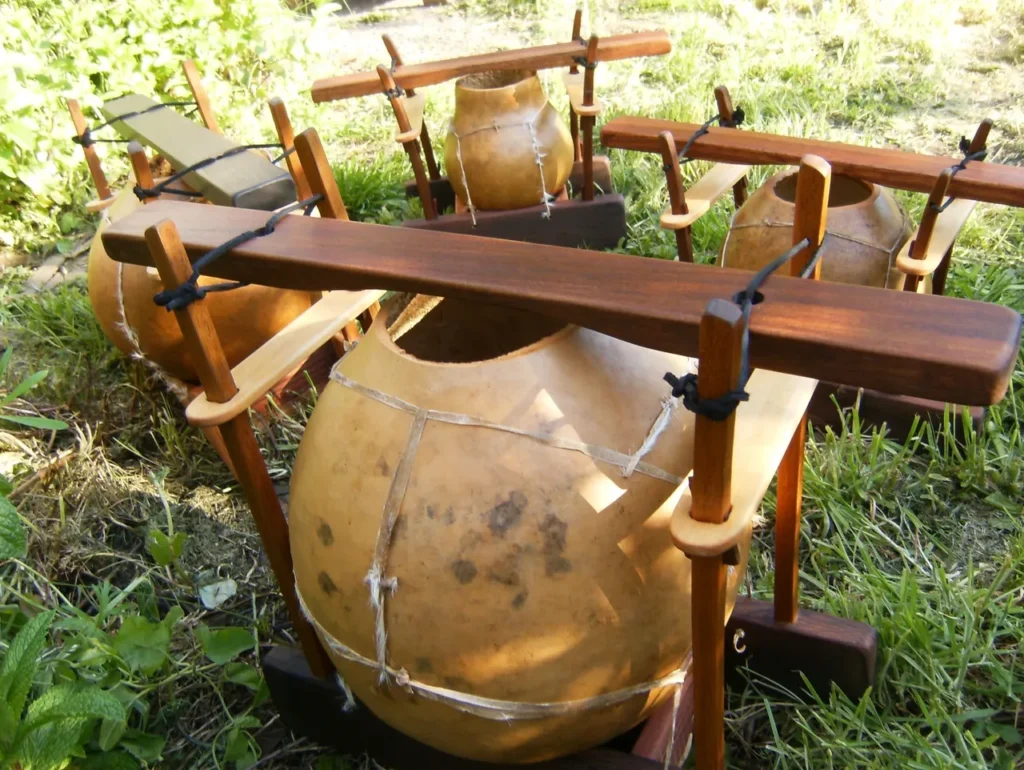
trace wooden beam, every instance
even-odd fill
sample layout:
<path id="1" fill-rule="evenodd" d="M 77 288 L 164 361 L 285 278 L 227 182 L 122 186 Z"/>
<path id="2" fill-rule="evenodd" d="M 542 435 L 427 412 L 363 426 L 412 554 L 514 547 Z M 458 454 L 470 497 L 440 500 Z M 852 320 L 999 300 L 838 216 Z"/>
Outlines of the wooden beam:
<path id="1" fill-rule="evenodd" d="M 297 200 L 295 183 L 287 171 L 274 165 L 266 158 L 254 152 L 242 152 L 186 175 L 183 181 L 211 202 L 221 206 L 233 206 L 252 209 L 273 210 Z M 181 170 L 197 162 L 237 148 L 238 144 L 196 123 L 169 107 L 113 123 L 113 127 L 125 138 L 138 140 L 167 159 L 175 170 Z M 157 102 L 141 95 L 128 95 L 103 104 L 102 112 L 107 119 L 153 107 Z"/>
<path id="2" fill-rule="evenodd" d="M 484 301 L 541 312 L 647 347 L 691 356 L 696 354 L 699 322 L 708 300 L 733 297 L 752 277 L 745 271 L 605 253 L 597 260 L 592 252 L 456 234 L 314 218 L 288 217 L 268 236 L 245 243 L 214 262 L 205 272 L 215 277 L 304 290 L 385 288 Z M 766 299 L 754 308 L 750 326 L 751 366 L 905 395 L 944 400 L 964 406 L 997 403 L 1005 393 L 1016 359 L 1021 331 L 1021 315 L 1007 307 L 975 301 L 775 276 L 761 290 Z M 108 226 L 101 237 L 106 252 L 118 261 L 152 265 L 143 237 L 145 229 L 167 218 L 175 221 L 190 258 L 195 259 L 239 233 L 263 225 L 265 213 L 159 200 Z"/>
<path id="3" fill-rule="evenodd" d="M 888 187 L 926 193 L 931 191 L 943 170 L 959 162 L 956 158 L 924 155 L 891 149 L 876 148 L 712 126 L 707 135 L 700 138 L 690 147 L 689 157 L 700 160 L 741 164 L 796 165 L 804 155 L 811 154 L 821 157 L 832 166 L 833 172 L 847 175 Z M 1024 207 L 1024 168 L 981 162 L 972 162 L 951 180 L 948 193 L 955 197 L 1013 206 Z M 700 126 L 693 124 L 638 117 L 618 117 L 606 123 L 601 132 L 601 142 L 605 147 L 660 153 L 659 134 L 664 131 L 672 132 L 679 151 Z"/>
<path id="4" fill-rule="evenodd" d="M 470 74 L 496 70 L 537 70 L 572 66 L 574 58 L 585 55 L 585 46 L 576 41 L 514 50 L 489 53 L 421 64 L 397 66 L 393 74 L 395 82 L 403 89 L 413 89 L 437 84 Z M 671 43 L 665 31 L 654 31 L 611 36 L 600 39 L 596 60 L 603 62 L 646 56 L 664 55 L 671 51 Z M 380 80 L 375 70 L 317 80 L 312 87 L 312 97 L 315 104 L 381 93 Z"/>

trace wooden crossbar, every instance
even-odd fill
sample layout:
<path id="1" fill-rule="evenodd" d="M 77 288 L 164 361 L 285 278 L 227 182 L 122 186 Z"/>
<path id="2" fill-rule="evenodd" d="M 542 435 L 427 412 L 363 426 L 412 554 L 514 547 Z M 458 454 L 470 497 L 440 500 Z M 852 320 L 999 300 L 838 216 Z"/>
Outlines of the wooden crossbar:
<path id="1" fill-rule="evenodd" d="M 821 157 L 831 165 L 834 173 L 844 174 L 888 187 L 926 193 L 932 191 L 939 173 L 960 161 L 951 157 L 931 156 L 890 149 L 872 148 L 841 143 L 785 136 L 728 128 L 712 127 L 708 134 L 695 141 L 688 153 L 690 158 L 723 163 L 770 165 L 797 165 L 803 156 L 811 154 Z M 972 162 L 952 178 L 948 193 L 954 197 L 1013 206 L 1024 206 L 1024 168 L 984 162 Z M 669 130 L 674 136 L 677 150 L 681 150 L 700 125 L 639 117 L 618 117 L 605 124 L 601 132 L 601 142 L 605 147 L 659 153 L 659 133 Z"/>
<path id="2" fill-rule="evenodd" d="M 379 287 L 490 302 L 537 311 L 647 347 L 690 356 L 697 355 L 700 318 L 709 300 L 733 297 L 752 277 L 745 271 L 531 244 L 440 232 L 422 233 L 410 229 L 323 219 L 291 217 L 279 223 L 274 233 L 245 243 L 214 262 L 206 272 L 216 277 L 303 290 L 368 289 Z M 1021 332 L 1021 316 L 1007 307 L 982 302 L 775 276 L 762 289 L 765 300 L 754 309 L 751 321 L 750 352 L 752 366 L 889 392 L 968 405 L 992 405 L 1004 396 L 1016 358 Z M 263 224 L 264 214 L 157 200 L 113 224 L 103 232 L 103 246 L 114 260 L 146 265 L 153 264 L 144 237 L 146 229 L 167 218 L 175 221 L 189 256 L 193 260 L 239 233 Z"/>
<path id="3" fill-rule="evenodd" d="M 243 152 L 186 175 L 184 182 L 214 204 L 254 209 L 273 210 L 296 201 L 296 185 L 286 169 L 277 167 L 266 158 L 254 152 Z M 166 158 L 177 172 L 197 162 L 237 148 L 238 144 L 180 114 L 172 108 L 167 108 L 112 123 L 113 127 L 125 138 L 136 139 Z M 100 110 L 109 121 L 118 116 L 147 109 L 158 103 L 149 98 L 132 94 L 107 102 Z"/>
<path id="4" fill-rule="evenodd" d="M 586 43 L 570 42 L 455 58 L 436 62 L 397 66 L 392 74 L 396 84 L 404 89 L 413 89 L 437 84 L 470 74 L 498 70 L 537 70 L 571 66 L 575 57 L 582 57 L 585 53 Z M 597 60 L 605 62 L 637 57 L 663 55 L 671 52 L 671 43 L 665 31 L 652 31 L 602 37 L 598 43 Z M 313 102 L 320 103 L 374 94 L 382 92 L 379 75 L 374 70 L 317 80 L 312 87 Z"/>

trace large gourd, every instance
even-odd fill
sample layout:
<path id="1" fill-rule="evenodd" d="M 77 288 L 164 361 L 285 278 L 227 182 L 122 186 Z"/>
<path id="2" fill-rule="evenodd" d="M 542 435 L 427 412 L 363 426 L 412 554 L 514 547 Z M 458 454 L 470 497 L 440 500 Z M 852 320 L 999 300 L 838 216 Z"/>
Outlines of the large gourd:
<path id="1" fill-rule="evenodd" d="M 416 298 L 400 316 L 394 302 L 385 306 L 366 336 L 340 361 L 305 430 L 293 472 L 288 521 L 298 589 L 344 680 L 377 716 L 408 735 L 448 753 L 487 761 L 532 762 L 598 745 L 638 723 L 670 696 L 674 687 L 644 687 L 680 669 L 690 651 L 690 562 L 672 543 L 667 526 L 693 459 L 694 415 L 679 407 L 636 471 L 626 477 L 622 465 L 641 447 L 670 395 L 663 374 L 688 370 L 693 361 L 529 314 L 479 304 Z M 596 698 L 638 686 L 639 694 L 568 714 L 490 719 L 406 690 L 405 679 L 458 694 L 529 705 Z M 741 566 L 729 570 L 730 609 L 745 566 L 750 532 L 741 541 Z M 378 666 L 383 648 L 391 675 L 381 685 Z M 380 616 L 370 598 L 384 601 Z"/>

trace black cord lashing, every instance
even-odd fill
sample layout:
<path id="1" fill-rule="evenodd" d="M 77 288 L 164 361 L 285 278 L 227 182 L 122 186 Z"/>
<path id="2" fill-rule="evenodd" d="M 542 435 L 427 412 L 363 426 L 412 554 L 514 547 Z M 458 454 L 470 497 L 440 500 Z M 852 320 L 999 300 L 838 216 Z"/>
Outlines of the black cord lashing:
<path id="1" fill-rule="evenodd" d="M 742 108 L 738 106 L 734 109 L 732 118 L 728 120 L 723 119 L 721 114 L 717 114 L 709 119 L 697 129 L 678 153 L 678 161 L 681 166 L 690 162 L 694 159 L 687 156 L 689 151 L 695 142 L 703 136 L 708 134 L 712 125 L 716 123 L 721 127 L 737 128 L 744 122 L 745 114 Z M 667 172 L 672 169 L 672 165 L 665 163 L 663 169 Z"/>
<path id="2" fill-rule="evenodd" d="M 93 127 L 87 127 L 82 134 L 72 137 L 72 141 L 86 148 L 98 143 L 125 143 L 131 140 L 123 139 L 98 139 L 94 137 L 93 133 L 111 125 L 114 123 L 147 114 L 164 108 L 182 106 L 194 106 L 198 108 L 197 102 L 192 101 L 186 102 L 168 102 L 153 105 L 145 109 L 126 113 L 113 117 L 101 124 Z"/>
<path id="3" fill-rule="evenodd" d="M 283 145 L 279 143 L 265 143 L 261 144 L 250 144 L 232 148 L 218 155 L 203 159 L 174 173 L 152 188 L 144 188 L 137 184 L 133 188 L 134 194 L 141 200 L 148 198 L 157 198 L 164 194 L 172 194 L 190 197 L 202 197 L 202 193 L 186 190 L 169 189 L 170 185 L 191 173 L 223 160 L 253 149 L 282 149 Z M 282 157 L 288 154 L 287 151 Z"/>
<path id="4" fill-rule="evenodd" d="M 681 398 L 687 410 L 715 421 L 725 421 L 741 403 L 750 400 L 745 388 L 750 376 L 749 363 L 749 322 L 753 306 L 764 299 L 758 290 L 773 273 L 800 253 L 810 245 L 809 239 L 805 238 L 761 269 L 750 281 L 744 289 L 731 298 L 740 307 L 743 318 L 743 328 L 741 340 L 741 367 L 738 387 L 716 398 L 701 398 L 698 389 L 698 376 L 695 372 L 679 376 L 670 372 L 664 375 L 664 379 L 672 388 L 672 397 Z M 802 279 L 812 274 L 823 251 L 819 246 L 801 274 Z"/>
<path id="5" fill-rule="evenodd" d="M 384 94 L 389 100 L 398 98 L 405 95 L 405 90 L 400 86 L 396 84 L 394 88 L 390 89 L 385 89 L 383 92 Z"/>
<path id="6" fill-rule="evenodd" d="M 275 165 L 291 155 L 297 151 L 294 145 L 293 145 L 271 161 Z"/>
<path id="7" fill-rule="evenodd" d="M 304 216 L 310 216 L 317 203 L 323 199 L 322 194 L 316 194 L 311 197 L 286 206 L 275 212 L 261 227 L 241 233 L 209 251 L 193 263 L 193 271 L 187 280 L 174 289 L 161 291 L 154 296 L 154 302 L 170 311 L 183 309 L 195 301 L 203 299 L 208 293 L 227 291 L 250 285 L 245 281 L 229 282 L 203 286 L 198 284 L 203 269 L 231 250 L 245 242 L 272 234 L 278 223 L 294 211 L 302 208 Z"/>
<path id="8" fill-rule="evenodd" d="M 951 177 L 966 169 L 969 162 L 974 161 L 983 161 L 987 155 L 987 147 L 972 153 L 970 150 L 971 142 L 966 136 L 962 136 L 959 143 L 959 150 L 964 156 L 960 162 L 950 167 L 952 173 Z M 929 208 L 936 213 L 942 214 L 956 199 L 954 196 L 950 196 L 943 204 L 939 205 L 929 203 Z"/>

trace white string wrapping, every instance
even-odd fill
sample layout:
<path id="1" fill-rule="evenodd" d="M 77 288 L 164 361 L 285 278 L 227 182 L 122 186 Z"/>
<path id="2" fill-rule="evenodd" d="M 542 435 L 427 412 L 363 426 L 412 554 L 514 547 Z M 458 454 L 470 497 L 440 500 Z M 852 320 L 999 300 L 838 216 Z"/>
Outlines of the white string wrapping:
<path id="1" fill-rule="evenodd" d="M 462 712 L 490 720 L 508 722 L 577 714 L 589 710 L 607 707 L 664 687 L 682 685 L 687 678 L 692 660 L 688 655 L 679 668 L 660 678 L 587 698 L 565 701 L 537 702 L 511 701 L 484 697 L 431 685 L 412 679 L 404 668 L 398 669 L 386 665 L 386 675 L 408 692 L 454 708 Z M 296 578 L 296 594 L 302 613 L 334 653 L 348 661 L 372 668 L 378 668 L 378 661 L 366 657 L 334 637 L 313 617 L 303 598 Z"/>
<path id="2" fill-rule="evenodd" d="M 668 396 L 662 399 L 662 409 L 655 421 L 652 425 L 640 448 L 630 457 L 626 467 L 622 470 L 622 475 L 627 478 L 631 476 L 644 456 L 649 453 L 671 421 L 674 412 L 680 403 L 679 399 L 672 396 Z"/>

